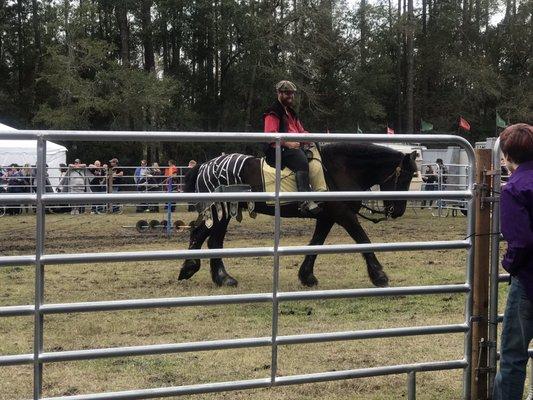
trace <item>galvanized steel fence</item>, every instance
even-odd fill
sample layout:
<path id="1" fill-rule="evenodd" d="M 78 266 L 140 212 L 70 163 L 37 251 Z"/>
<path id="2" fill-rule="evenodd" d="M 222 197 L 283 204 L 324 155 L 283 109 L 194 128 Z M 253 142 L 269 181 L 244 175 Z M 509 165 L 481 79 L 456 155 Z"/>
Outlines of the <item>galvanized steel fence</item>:
<path id="1" fill-rule="evenodd" d="M 28 364 L 33 366 L 33 399 L 42 399 L 43 367 L 48 363 L 115 357 L 150 355 L 213 350 L 261 347 L 271 347 L 271 368 L 269 377 L 255 379 L 171 387 L 57 397 L 48 399 L 91 400 L 102 399 L 137 399 L 290 385 L 396 374 L 407 374 L 408 399 L 416 399 L 416 372 L 459 369 L 464 370 L 463 399 L 470 399 L 471 381 L 472 286 L 474 251 L 474 222 L 476 214 L 474 204 L 474 152 L 470 144 L 461 137 L 449 135 L 407 135 L 305 134 L 299 135 L 300 140 L 312 142 L 428 142 L 456 144 L 465 149 L 469 158 L 468 184 L 466 190 L 430 192 L 348 192 L 292 193 L 280 192 L 281 141 L 294 139 L 291 134 L 169 132 L 94 132 L 72 131 L 19 131 L 15 134 L 0 131 L 0 139 L 32 139 L 38 142 L 37 179 L 37 193 L 18 195 L 0 194 L 0 204 L 15 203 L 36 205 L 36 249 L 34 255 L 0 256 L 0 266 L 34 265 L 35 271 L 35 304 L 0 307 L 0 317 L 34 315 L 34 345 L 32 354 L 0 355 L 0 367 Z M 134 193 L 98 194 L 54 194 L 44 192 L 46 144 L 47 140 L 89 141 L 177 141 L 200 142 L 216 141 L 249 142 L 276 142 L 276 179 L 275 192 L 226 193 L 146 193 L 141 197 Z M 62 204 L 80 204 L 207 201 L 215 199 L 219 201 L 275 201 L 275 227 L 273 246 L 246 248 L 68 254 L 49 254 L 45 252 L 45 206 Z M 44 271 L 47 264 L 62 264 L 151 260 L 172 260 L 204 258 L 250 257 L 273 256 L 273 283 L 271 292 L 249 294 L 145 299 L 56 304 L 46 303 L 44 297 Z M 272 331 L 270 336 L 262 337 L 68 351 L 44 351 L 44 319 L 46 315 L 70 313 L 229 304 L 270 303 L 272 307 Z M 309 246 L 280 246 L 280 200 L 324 200 L 456 199 L 468 201 L 468 223 L 465 240 Z M 468 252 L 464 283 L 426 286 L 284 292 L 279 291 L 280 256 L 294 255 L 406 251 L 466 248 Z M 464 322 L 459 324 L 408 327 L 294 335 L 278 335 L 279 303 L 289 301 L 369 297 L 374 296 L 425 295 L 442 293 L 462 293 L 466 294 Z M 286 376 L 279 376 L 277 367 L 278 347 L 287 345 L 378 338 L 441 334 L 464 333 L 464 356 L 460 359 Z"/>

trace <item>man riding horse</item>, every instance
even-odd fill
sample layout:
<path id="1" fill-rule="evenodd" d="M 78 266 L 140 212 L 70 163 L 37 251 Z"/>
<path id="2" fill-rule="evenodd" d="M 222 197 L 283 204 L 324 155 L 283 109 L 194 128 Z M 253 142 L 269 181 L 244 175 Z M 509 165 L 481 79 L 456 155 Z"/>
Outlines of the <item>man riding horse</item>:
<path id="1" fill-rule="evenodd" d="M 308 133 L 304 128 L 292 106 L 297 89 L 296 85 L 287 80 L 282 80 L 276 84 L 277 99 L 267 110 L 263 117 L 265 133 Z M 311 191 L 308 160 L 306 155 L 302 147 L 304 143 L 297 141 L 281 141 L 281 162 L 282 168 L 287 167 L 295 173 L 297 189 L 300 192 L 307 192 Z M 315 202 L 310 200 L 301 202 L 300 207 L 301 212 L 309 212 L 316 215 L 320 210 L 320 206 Z M 275 143 L 269 143 L 266 148 L 265 153 L 267 163 L 274 167 L 275 165 Z"/>
<path id="2" fill-rule="evenodd" d="M 416 152 L 405 154 L 389 148 L 368 143 L 348 142 L 324 144 L 319 155 L 313 154 L 312 169 L 318 155 L 320 166 L 327 172 L 323 185 L 314 173 L 310 176 L 308 161 L 299 141 L 282 141 L 282 167 L 289 167 L 295 174 L 298 191 L 308 192 L 312 181 L 314 190 L 349 191 L 365 191 L 378 184 L 381 191 L 407 191 L 417 169 Z M 275 162 L 275 147 L 271 142 L 266 150 L 267 163 L 261 158 L 238 153 L 223 155 L 196 165 L 186 173 L 184 191 L 203 193 L 223 191 L 232 186 L 237 187 L 247 186 L 254 192 L 267 192 L 266 172 Z M 371 243 L 369 238 L 360 223 L 358 218 L 362 203 L 356 200 L 345 201 L 337 199 L 326 202 L 319 208 L 315 202 L 304 202 L 303 207 L 293 202 L 284 203 L 280 208 L 280 217 L 285 218 L 312 218 L 316 220 L 314 233 L 309 245 L 314 246 L 323 244 L 334 225 L 338 224 L 358 243 Z M 261 201 L 253 202 L 251 209 L 249 203 L 223 204 L 212 201 L 202 205 L 199 210 L 200 215 L 190 234 L 189 249 L 194 250 L 200 249 L 205 242 L 210 249 L 222 249 L 230 220 L 234 218 L 240 222 L 242 218 L 242 209 L 247 208 L 251 216 L 256 214 L 275 215 L 275 208 L 272 203 Z M 264 114 L 265 132 L 291 133 L 306 133 L 292 107 L 296 86 L 287 80 L 276 84 L 278 99 Z M 364 251 L 362 255 L 366 262 L 368 274 L 373 284 L 380 287 L 388 285 L 388 278 L 374 252 Z M 222 258 L 211 258 L 209 261 L 212 281 L 219 286 L 236 286 L 238 282 L 227 272 Z M 318 254 L 308 254 L 298 270 L 298 278 L 303 285 L 311 287 L 317 285 L 318 281 L 314 274 L 314 265 Z M 384 213 L 387 217 L 396 218 L 404 214 L 407 200 L 384 200 Z M 190 258 L 184 261 L 178 280 L 189 279 L 201 269 L 201 259 Z"/>

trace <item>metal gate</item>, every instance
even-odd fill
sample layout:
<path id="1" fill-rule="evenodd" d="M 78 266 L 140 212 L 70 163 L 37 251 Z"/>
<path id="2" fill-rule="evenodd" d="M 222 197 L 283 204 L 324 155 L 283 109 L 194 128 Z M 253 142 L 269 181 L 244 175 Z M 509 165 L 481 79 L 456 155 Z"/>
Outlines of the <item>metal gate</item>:
<path id="1" fill-rule="evenodd" d="M 474 151 L 470 144 L 461 137 L 449 135 L 411 135 L 303 134 L 298 137 L 303 141 L 396 143 L 423 142 L 445 142 L 461 146 L 468 154 L 470 167 L 466 190 L 431 192 L 352 192 L 288 193 L 280 192 L 280 141 L 293 139 L 292 134 L 168 132 L 97 132 L 75 131 L 20 131 L 15 134 L 0 131 L 0 139 L 31 139 L 37 141 L 38 156 L 37 169 L 37 190 L 35 194 L 13 195 L 0 195 L 0 205 L 14 202 L 36 205 L 36 249 L 34 255 L 0 256 L 0 266 L 35 266 L 35 303 L 30 305 L 6 306 L 0 308 L 0 317 L 34 315 L 34 348 L 32 354 L 0 355 L 0 367 L 27 364 L 33 365 L 33 399 L 42 399 L 43 367 L 48 363 L 104 358 L 257 347 L 271 347 L 271 375 L 261 379 L 245 380 L 160 388 L 57 397 L 54 399 L 137 399 L 269 387 L 397 374 L 407 374 L 408 399 L 416 399 L 416 372 L 458 369 L 464 369 L 463 399 L 470 399 L 471 381 L 472 286 L 474 251 L 474 223 L 476 212 L 474 205 Z M 272 142 L 276 143 L 276 191 L 269 193 L 146 193 L 141 198 L 136 194 L 50 194 L 44 192 L 46 140 L 91 141 L 105 141 Z M 45 206 L 63 204 L 82 204 L 204 201 L 209 199 L 223 201 L 275 201 L 275 230 L 272 247 L 221 249 L 69 254 L 49 254 L 45 253 Z M 270 255 L 273 259 L 273 284 L 271 292 L 239 295 L 225 295 L 51 304 L 44 301 L 44 272 L 47 264 L 62 264 L 151 260 L 177 260 L 191 258 L 257 257 Z M 44 352 L 43 336 L 45 316 L 53 314 L 209 305 L 236 304 L 242 303 L 270 303 L 272 307 L 272 334 L 266 337 L 95 349 L 85 350 Z M 451 199 L 468 201 L 468 226 L 465 240 L 309 246 L 280 246 L 280 200 L 324 200 L 415 199 Z M 464 284 L 291 292 L 279 292 L 279 256 L 317 254 L 407 251 L 438 249 L 467 249 L 468 253 Z M 355 331 L 279 336 L 278 331 L 279 304 L 286 301 L 405 295 L 427 295 L 441 293 L 465 293 L 465 321 L 460 324 L 408 327 Z M 464 357 L 460 359 L 286 376 L 279 376 L 277 368 L 278 347 L 295 344 L 451 333 L 464 332 Z"/>

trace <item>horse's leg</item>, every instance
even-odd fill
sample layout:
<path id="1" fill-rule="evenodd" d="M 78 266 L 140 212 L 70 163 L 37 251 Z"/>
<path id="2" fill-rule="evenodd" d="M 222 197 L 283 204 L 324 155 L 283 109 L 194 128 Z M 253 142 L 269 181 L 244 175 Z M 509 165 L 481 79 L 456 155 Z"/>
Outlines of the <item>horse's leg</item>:
<path id="1" fill-rule="evenodd" d="M 210 228 L 207 228 L 203 221 L 200 225 L 192 229 L 190 236 L 190 241 L 188 249 L 200 249 L 210 233 Z M 179 280 L 189 279 L 200 269 L 201 261 L 200 259 L 186 259 L 183 264 L 179 276 Z"/>
<path id="2" fill-rule="evenodd" d="M 304 285 L 310 287 L 317 285 L 318 281 L 314 275 L 313 272 L 314 265 L 317 255 L 307 255 L 300 267 L 298 274 L 300 282 Z M 310 245 L 322 245 L 329 233 L 334 223 L 330 218 L 321 217 L 317 219 L 313 236 L 309 244 Z"/>
<path id="3" fill-rule="evenodd" d="M 346 209 L 337 218 L 336 222 L 340 224 L 357 243 L 370 243 L 370 240 L 360 224 L 355 213 L 352 210 Z M 373 284 L 378 287 L 384 287 L 388 286 L 388 278 L 386 274 L 383 270 L 383 267 L 377 259 L 373 252 L 362 253 L 362 255 L 366 260 L 368 274 Z"/>
<path id="4" fill-rule="evenodd" d="M 219 286 L 237 286 L 238 282 L 226 272 L 222 259 L 218 258 L 213 258 L 210 260 L 211 274 L 213 282 Z M 215 249 L 222 248 L 230 218 L 225 215 L 224 216 L 221 221 L 217 221 L 213 227 L 208 240 L 208 247 L 211 249 Z"/>

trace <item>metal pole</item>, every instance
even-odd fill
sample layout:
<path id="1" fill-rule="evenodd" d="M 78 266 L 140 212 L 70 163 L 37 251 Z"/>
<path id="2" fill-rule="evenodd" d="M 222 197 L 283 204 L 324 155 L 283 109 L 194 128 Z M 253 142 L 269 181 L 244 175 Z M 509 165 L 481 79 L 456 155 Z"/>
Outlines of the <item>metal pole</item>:
<path id="1" fill-rule="evenodd" d="M 277 370 L 277 364 L 278 350 L 277 345 L 278 325 L 279 303 L 278 295 L 279 285 L 279 261 L 280 257 L 278 252 L 280 243 L 281 218 L 280 209 L 280 200 L 279 195 L 281 187 L 281 140 L 277 139 L 275 143 L 275 156 L 276 175 L 275 186 L 275 204 L 274 249 L 273 264 L 272 303 L 272 343 L 271 366 L 271 384 L 274 385 L 276 380 Z"/>
<path id="2" fill-rule="evenodd" d="M 408 400 L 416 400 L 416 371 L 412 371 L 407 374 L 408 398 L 407 396 Z"/>
<path id="3" fill-rule="evenodd" d="M 438 190 L 439 192 L 443 190 L 442 185 L 443 178 L 442 175 L 442 169 L 440 165 L 438 165 Z M 437 201 L 438 209 L 438 214 L 439 218 L 442 217 L 442 199 L 438 199 Z"/>
<path id="4" fill-rule="evenodd" d="M 167 218 L 166 233 L 167 237 L 171 237 L 173 227 L 172 226 L 173 222 L 172 221 L 172 211 L 173 203 L 168 201 L 167 206 Z M 169 178 L 169 182 L 167 184 L 167 192 L 172 192 L 173 190 L 173 176 L 172 174 Z"/>
<path id="5" fill-rule="evenodd" d="M 43 364 L 39 361 L 39 357 L 43 350 L 43 333 L 44 317 L 41 310 L 41 307 L 44 301 L 44 265 L 41 261 L 41 258 L 44 253 L 45 231 L 45 208 L 42 200 L 42 196 L 45 191 L 46 177 L 46 142 L 41 136 L 37 140 L 37 175 L 36 194 L 37 198 L 36 211 L 36 239 L 35 262 L 35 301 L 34 324 L 34 357 L 33 361 L 34 371 L 33 394 L 33 400 L 41 399 L 42 393 Z"/>
<path id="6" fill-rule="evenodd" d="M 468 365 L 464 370 L 463 379 L 463 400 L 471 400 L 471 371 L 470 367 L 472 363 L 472 345 L 471 341 L 472 329 L 472 320 L 471 322 L 473 299 L 472 286 L 474 271 L 474 266 L 475 242 L 473 237 L 475 233 L 475 221 L 477 210 L 474 203 L 474 198 L 470 198 L 468 202 L 468 207 L 467 216 L 468 220 L 467 229 L 467 236 L 471 246 L 468 254 L 467 265 L 466 284 L 470 289 L 465 302 L 465 323 L 470 327 L 465 335 L 464 350 L 464 355 Z M 474 191 L 476 167 L 474 150 L 470 147 L 465 147 L 469 160 L 469 164 L 473 166 L 468 172 L 468 191 Z"/>
<path id="7" fill-rule="evenodd" d="M 112 178 L 111 169 L 108 167 L 105 172 L 106 176 L 106 194 L 108 194 L 112 193 Z M 112 207 L 111 203 L 107 202 L 106 206 L 107 208 L 107 213 L 111 213 L 111 207 Z"/>
<path id="8" fill-rule="evenodd" d="M 476 149 L 476 180 L 477 188 L 475 200 L 477 212 L 475 228 L 474 278 L 472 283 L 473 301 L 472 328 L 472 355 L 471 370 L 472 400 L 487 400 L 487 348 L 489 285 L 488 279 L 489 273 L 490 227 L 490 205 L 483 199 L 490 194 L 490 180 L 487 174 L 491 167 L 492 153 L 490 149 Z"/>
<path id="9" fill-rule="evenodd" d="M 492 391 L 495 376 L 497 368 L 497 340 L 498 318 L 498 301 L 499 273 L 500 223 L 500 208 L 501 174 L 500 149 L 500 141 L 498 137 L 494 145 L 492 157 L 492 162 L 494 174 L 493 185 L 493 194 L 494 200 L 492 210 L 491 249 L 490 281 L 489 328 L 489 369 L 489 391 Z"/>

